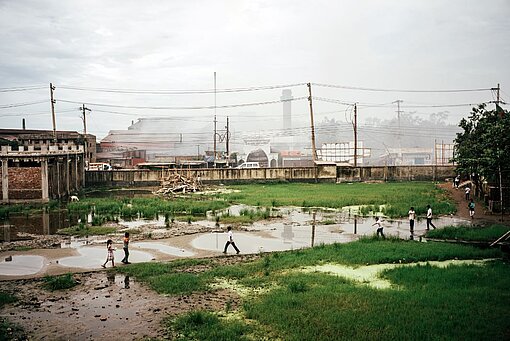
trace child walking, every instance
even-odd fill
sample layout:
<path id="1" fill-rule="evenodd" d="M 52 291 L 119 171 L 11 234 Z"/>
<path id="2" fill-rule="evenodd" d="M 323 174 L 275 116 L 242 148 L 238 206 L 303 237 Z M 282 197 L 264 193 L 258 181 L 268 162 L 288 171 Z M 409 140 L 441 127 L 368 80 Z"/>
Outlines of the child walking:
<path id="1" fill-rule="evenodd" d="M 121 262 L 125 264 L 132 264 L 128 261 L 129 253 L 128 247 L 129 243 L 129 236 L 130 236 L 129 232 L 125 232 L 125 235 L 123 239 L 123 248 L 125 256 L 124 257 Z"/>
<path id="2" fill-rule="evenodd" d="M 376 221 L 375 222 L 372 226 L 378 225 L 377 226 L 377 236 L 381 235 L 382 238 L 385 238 L 385 235 L 383 233 L 383 227 L 381 223 L 381 221 L 379 217 L 376 217 Z"/>
<path id="3" fill-rule="evenodd" d="M 229 226 L 227 227 L 228 235 L 228 239 L 225 245 L 223 253 L 225 254 L 227 253 L 227 249 L 230 244 L 233 246 L 236 251 L 237 255 L 238 253 L 239 255 L 240 251 L 237 247 L 233 239 L 233 234 L 231 230 L 232 229 L 231 226 Z"/>
<path id="4" fill-rule="evenodd" d="M 111 260 L 112 264 L 112 267 L 115 267 L 114 262 L 114 253 L 113 242 L 110 238 L 108 241 L 107 239 L 107 258 L 104 264 L 101 265 L 103 266 L 101 267 L 106 268 L 106 264 Z"/>
<path id="5" fill-rule="evenodd" d="M 469 212 L 471 219 L 474 219 L 475 209 L 475 204 L 473 200 L 474 199 L 471 199 L 468 205 Z"/>

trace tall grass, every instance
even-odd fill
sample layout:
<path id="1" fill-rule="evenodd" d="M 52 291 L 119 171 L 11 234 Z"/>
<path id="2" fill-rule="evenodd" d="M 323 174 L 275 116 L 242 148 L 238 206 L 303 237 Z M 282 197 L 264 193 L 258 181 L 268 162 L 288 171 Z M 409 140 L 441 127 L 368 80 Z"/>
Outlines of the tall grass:
<path id="1" fill-rule="evenodd" d="M 274 206 L 295 206 L 340 208 L 348 206 L 367 206 L 362 208 L 367 214 L 371 211 L 377 212 L 382 211 L 386 215 L 392 217 L 399 217 L 407 215 L 410 207 L 414 205 L 417 215 L 425 215 L 428 203 L 432 206 L 435 214 L 446 214 L 455 213 L 456 209 L 455 205 L 448 197 L 445 191 L 441 190 L 433 182 L 407 182 L 403 183 L 390 183 L 372 184 L 364 183 L 342 184 L 319 184 L 293 183 L 257 185 L 245 185 L 231 186 L 241 193 L 224 194 L 223 198 L 227 201 L 249 205 Z M 380 208 L 381 204 L 385 207 Z"/>
<path id="2" fill-rule="evenodd" d="M 448 226 L 444 228 L 432 230 L 427 232 L 426 236 L 431 238 L 444 239 L 450 239 L 470 241 L 476 241 L 489 242 L 494 241 L 510 230 L 510 226 L 499 225 L 484 226 L 477 226 L 473 227 L 467 226 Z"/>

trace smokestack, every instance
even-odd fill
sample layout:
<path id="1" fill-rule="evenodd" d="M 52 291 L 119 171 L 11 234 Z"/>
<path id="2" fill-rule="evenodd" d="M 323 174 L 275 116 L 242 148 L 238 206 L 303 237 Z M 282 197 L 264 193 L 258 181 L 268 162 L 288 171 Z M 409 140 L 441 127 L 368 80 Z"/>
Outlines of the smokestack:
<path id="1" fill-rule="evenodd" d="M 24 117 L 22 120 L 22 129 L 25 130 L 26 130 L 26 122 Z"/>
<path id="2" fill-rule="evenodd" d="M 292 126 L 291 121 L 291 100 L 293 99 L 292 95 L 292 91 L 289 89 L 283 89 L 282 92 L 281 100 L 283 103 L 283 129 L 288 130 L 286 129 L 291 129 Z"/>

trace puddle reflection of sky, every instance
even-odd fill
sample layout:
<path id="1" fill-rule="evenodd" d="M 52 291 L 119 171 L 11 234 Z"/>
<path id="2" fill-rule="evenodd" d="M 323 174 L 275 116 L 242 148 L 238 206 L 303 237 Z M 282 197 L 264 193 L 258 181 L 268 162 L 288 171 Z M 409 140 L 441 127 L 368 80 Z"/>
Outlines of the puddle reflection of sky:
<path id="1" fill-rule="evenodd" d="M 16 255 L 12 257 L 12 261 L 6 261 L 4 260 L 0 261 L 0 275 L 12 276 L 31 275 L 39 272 L 43 267 L 45 258 L 41 256 L 29 255 Z"/>

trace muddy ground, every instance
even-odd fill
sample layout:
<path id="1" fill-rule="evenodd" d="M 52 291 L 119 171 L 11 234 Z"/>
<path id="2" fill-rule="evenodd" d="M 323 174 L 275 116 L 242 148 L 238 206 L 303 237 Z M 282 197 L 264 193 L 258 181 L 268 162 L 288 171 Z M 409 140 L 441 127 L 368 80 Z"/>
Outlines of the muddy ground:
<path id="1" fill-rule="evenodd" d="M 98 270 L 98 271 L 75 273 L 74 278 L 80 283 L 72 289 L 51 292 L 43 287 L 43 279 L 38 278 L 4 281 L 0 281 L 0 291 L 11 293 L 18 297 L 18 301 L 3 307 L 0 311 L 0 317 L 20 326 L 26 331 L 26 336 L 31 340 L 94 340 L 99 339 L 122 340 L 134 340 L 148 338 L 164 338 L 169 336 L 165 333 L 163 318 L 198 309 L 221 311 L 225 310 L 227 301 L 231 309 L 236 309 L 240 301 L 239 295 L 229 290 L 217 290 L 199 294 L 170 297 L 158 294 L 134 278 L 130 278 L 111 270 Z M 22 242 L 4 243 L 1 250 L 13 250 L 20 247 L 43 248 L 59 248 L 63 238 L 58 236 L 45 236 Z M 199 225 L 191 225 L 180 223 L 160 235 L 152 235 L 153 239 L 181 236 L 185 234 L 205 232 Z M 469 218 L 467 203 L 464 198 L 464 190 L 454 189 L 447 183 L 440 186 L 449 191 L 458 208 L 458 217 Z M 260 257 L 258 254 L 233 256 L 211 257 L 213 266 L 248 261 Z M 482 203 L 478 202 L 474 223 L 499 223 L 500 216 L 484 212 Z M 189 267 L 185 271 L 194 273 L 205 270 L 201 267 Z M 142 234 L 132 234 L 132 241 L 147 237 Z M 6 335 L 7 339 L 14 338 Z"/>
<path id="2" fill-rule="evenodd" d="M 165 338 L 169 336 L 165 331 L 163 320 L 168 317 L 199 309 L 214 311 L 226 310 L 227 304 L 229 309 L 237 309 L 240 300 L 237 294 L 229 290 L 216 290 L 198 294 L 175 296 L 170 297 L 158 294 L 135 279 L 111 270 L 104 270 L 91 272 L 74 274 L 74 278 L 78 281 L 78 285 L 69 290 L 50 291 L 44 288 L 42 279 L 31 279 L 0 282 L 0 291 L 11 293 L 18 297 L 18 301 L 3 308 L 0 313 L 0 317 L 18 325 L 26 331 L 25 337 L 31 340 L 95 340 L 99 339 L 120 340 L 135 340 L 147 338 Z M 244 255 L 213 258 L 211 266 L 237 263 L 257 259 L 259 255 Z M 205 270 L 204 265 L 189 268 L 182 271 L 197 273 Z"/>

